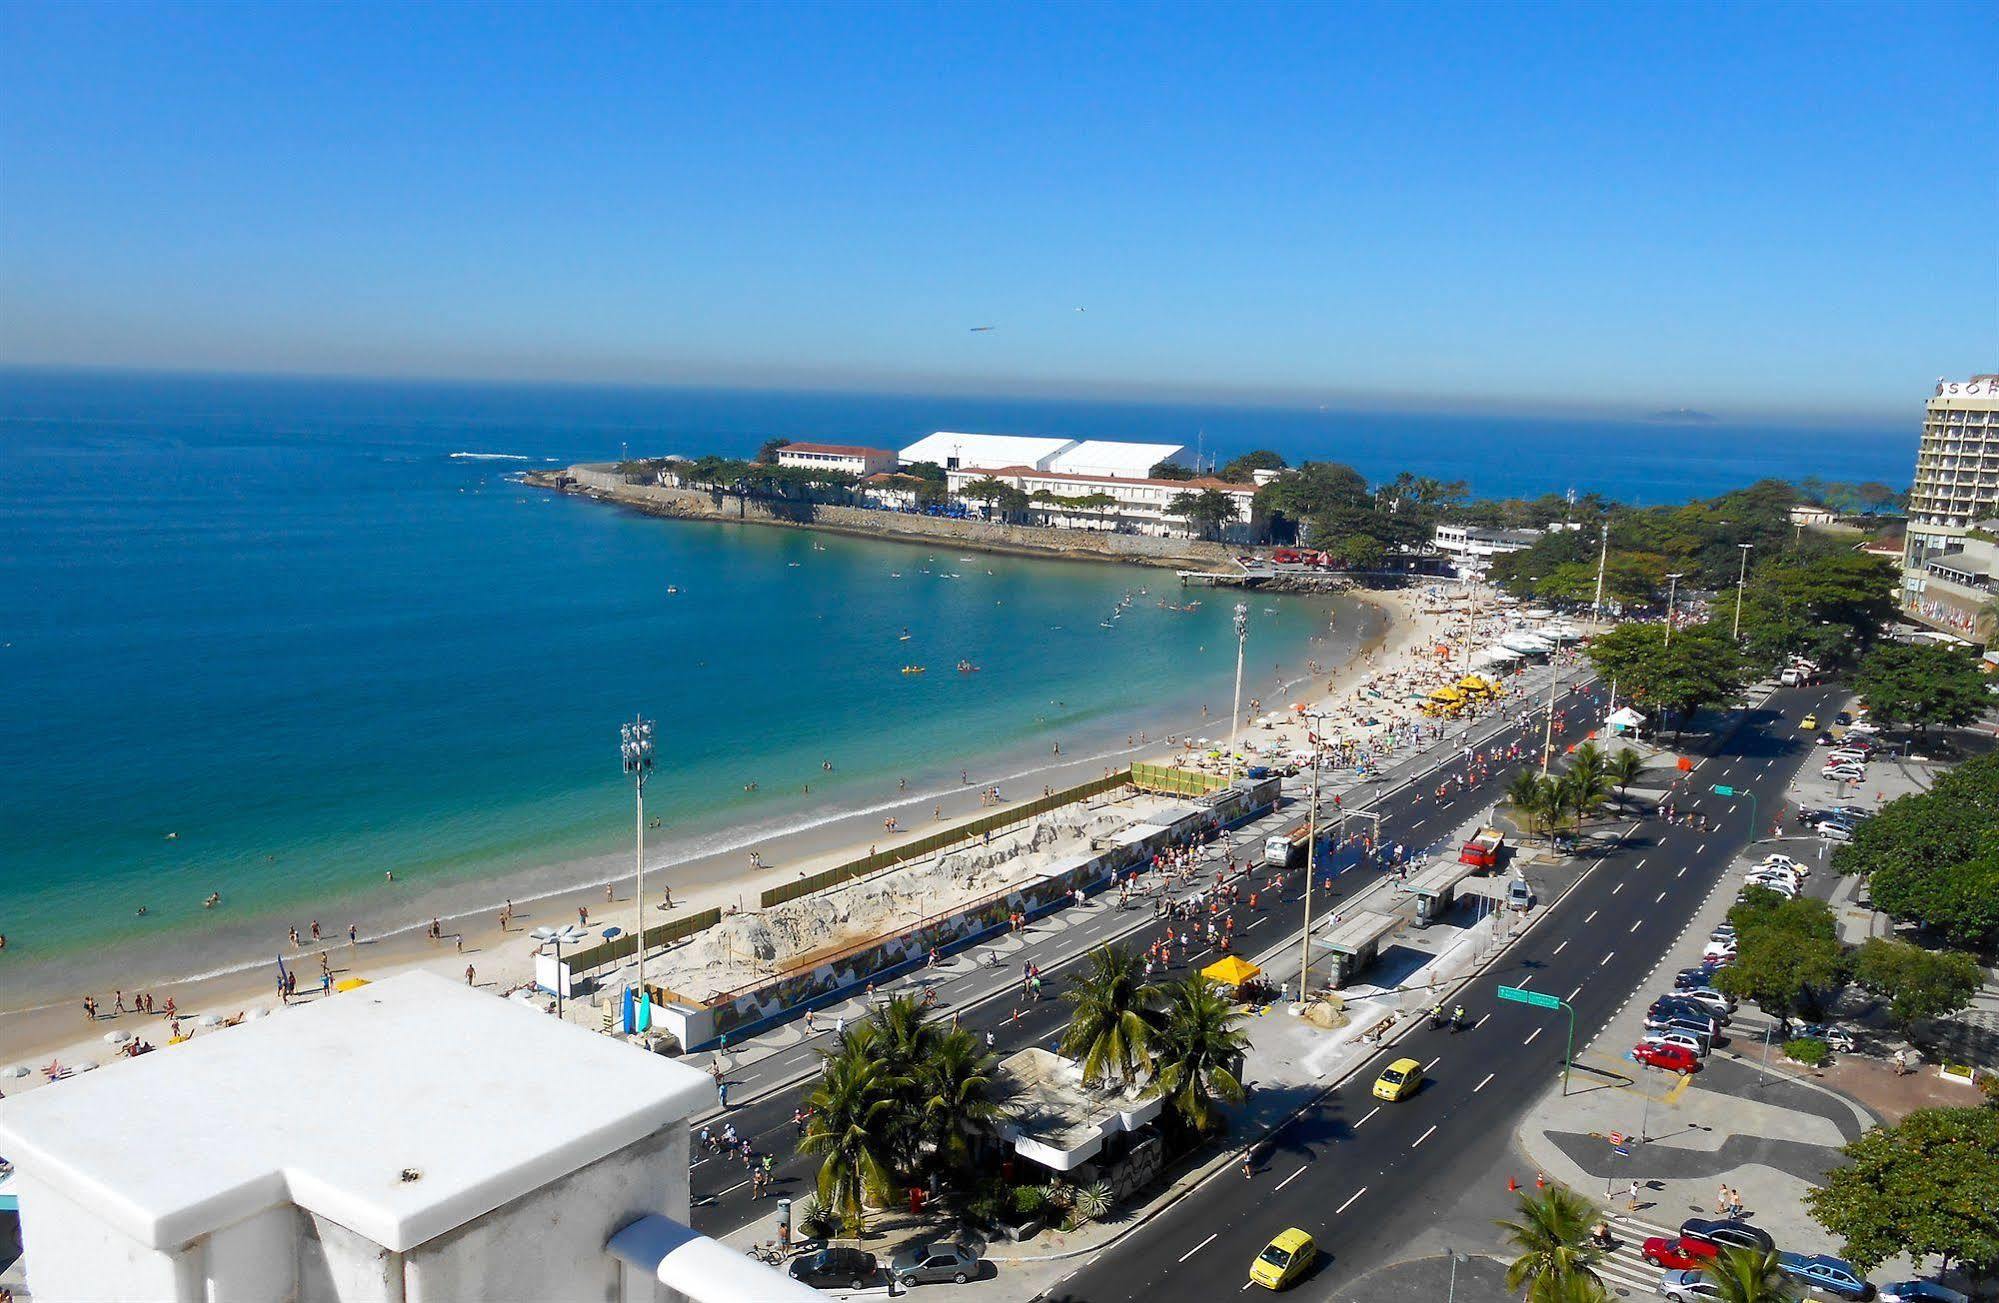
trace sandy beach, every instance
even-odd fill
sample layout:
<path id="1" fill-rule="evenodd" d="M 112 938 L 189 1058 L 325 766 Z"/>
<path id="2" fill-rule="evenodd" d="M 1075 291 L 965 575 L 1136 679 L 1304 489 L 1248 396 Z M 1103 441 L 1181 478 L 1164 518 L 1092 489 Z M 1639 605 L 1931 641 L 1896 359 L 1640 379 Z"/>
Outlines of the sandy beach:
<path id="1" fill-rule="evenodd" d="M 537 945 L 528 934 L 535 927 L 576 923 L 585 913 L 592 933 L 614 924 L 629 931 L 635 924 L 630 857 L 602 865 L 605 882 L 515 896 L 505 931 L 500 916 L 505 896 L 479 909 L 414 913 L 402 929 L 348 943 L 345 920 L 321 920 L 323 940 L 315 945 L 301 922 L 302 944 L 294 948 L 280 935 L 274 950 L 297 975 L 299 999 L 319 998 L 322 954 L 332 979 L 380 977 L 417 967 L 453 977 L 504 994 L 530 982 Z M 104 1063 L 117 1052 L 105 1038 L 123 1033 L 163 1046 L 169 1034 L 163 1011 L 170 995 L 186 1032 L 214 1034 L 198 1025 L 203 1016 L 254 1016 L 278 1006 L 276 961 L 253 969 L 149 986 L 153 1015 L 130 1012 L 137 990 L 95 990 L 101 1017 L 89 1021 L 79 998 L 0 1015 L 0 1066 L 27 1068 L 27 1075 L 0 1077 L 0 1091 L 11 1093 L 41 1085 L 43 1064 Z M 1454 672 L 1436 662 L 1434 646 L 1466 637 L 1466 617 L 1424 610 L 1413 592 L 1361 594 L 1389 615 L 1388 626 L 1357 646 L 1348 658 L 1288 690 L 1288 701 L 1259 703 L 1264 718 L 1283 708 L 1294 718 L 1266 727 L 1245 699 L 1243 747 L 1268 756 L 1306 746 L 1307 713 L 1332 718 L 1351 708 L 1366 684 L 1410 685 Z M 649 841 L 647 892 L 651 925 L 711 907 L 728 911 L 754 908 L 759 891 L 893 843 L 879 808 L 758 845 L 768 868 L 747 872 L 747 855 L 733 850 L 674 865 L 670 877 L 655 870 Z M 1182 746 L 1164 747 L 1165 736 L 1148 732 L 1146 743 L 1073 757 L 1036 768 L 1031 790 L 1016 783 L 1001 790 L 1014 800 L 1099 776 L 1134 759 L 1168 760 L 1188 754 Z M 900 836 L 926 833 L 990 813 L 975 784 L 943 796 L 917 795 L 896 809 Z M 1226 710 L 1189 722 L 1186 734 L 1223 739 Z M 1383 723 L 1412 719 L 1404 703 L 1378 702 L 1367 709 Z M 666 909 L 660 891 L 671 884 L 674 904 Z M 438 920 L 441 940 L 427 936 L 432 916 Z M 121 996 L 128 1012 L 114 1012 Z"/>

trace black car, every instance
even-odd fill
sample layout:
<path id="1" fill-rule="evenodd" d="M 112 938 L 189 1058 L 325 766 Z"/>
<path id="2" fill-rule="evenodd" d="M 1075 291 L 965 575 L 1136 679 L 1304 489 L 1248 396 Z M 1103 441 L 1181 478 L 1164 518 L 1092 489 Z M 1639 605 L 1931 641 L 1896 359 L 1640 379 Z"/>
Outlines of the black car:
<path id="1" fill-rule="evenodd" d="M 821 1288 L 836 1287 L 861 1288 L 873 1283 L 878 1273 L 877 1261 L 873 1254 L 852 1248 L 825 1248 L 802 1256 L 790 1263 L 789 1276 L 810 1286 Z"/>
<path id="2" fill-rule="evenodd" d="M 1674 977 L 1674 989 L 1678 991 L 1705 988 L 1709 986 L 1715 974 L 1720 971 L 1719 967 L 1707 965 L 1682 970 Z"/>
<path id="3" fill-rule="evenodd" d="M 1682 1223 L 1680 1230 L 1681 1236 L 1711 1243 L 1723 1248 L 1741 1248 L 1769 1252 L 1775 1252 L 1774 1239 L 1761 1228 L 1739 1220 L 1691 1218 Z"/>
<path id="4" fill-rule="evenodd" d="M 1854 721 L 1853 717 L 1849 711 L 1839 711 L 1835 718 L 1835 724 L 1841 727 L 1847 727 L 1852 725 Z"/>
<path id="5" fill-rule="evenodd" d="M 1829 747 L 1834 746 L 1840 740 L 1829 732 L 1821 731 L 1815 737 L 1814 741 L 1816 746 Z"/>
<path id="6" fill-rule="evenodd" d="M 1647 1021 L 1656 1020 L 1684 1019 L 1699 1024 L 1704 1032 L 1716 1036 L 1723 1021 L 1709 1008 L 1695 1001 L 1667 996 L 1654 1001 L 1647 1011 Z"/>

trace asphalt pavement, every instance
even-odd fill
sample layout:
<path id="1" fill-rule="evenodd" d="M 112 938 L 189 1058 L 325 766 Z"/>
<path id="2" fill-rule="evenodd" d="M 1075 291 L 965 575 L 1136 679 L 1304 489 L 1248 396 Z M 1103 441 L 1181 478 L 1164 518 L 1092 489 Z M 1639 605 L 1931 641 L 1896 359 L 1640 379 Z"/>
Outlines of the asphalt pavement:
<path id="1" fill-rule="evenodd" d="M 1053 1303 L 1116 1303 L 1123 1300 L 1220 1299 L 1248 1291 L 1247 1266 L 1272 1235 L 1292 1225 L 1312 1232 L 1322 1251 L 1318 1268 L 1292 1292 L 1303 1299 L 1343 1298 L 1358 1275 L 1407 1255 L 1416 1238 L 1441 1220 L 1473 1181 L 1502 1179 L 1517 1121 L 1561 1066 L 1571 1018 L 1565 1012 L 1497 1001 L 1500 984 L 1559 996 L 1573 1009 L 1575 1045 L 1581 1047 L 1643 981 L 1760 821 L 1766 831 L 1799 764 L 1814 757 L 1793 721 L 1837 698 L 1840 688 L 1780 689 L 1747 715 L 1736 732 L 1698 765 L 1671 799 L 1678 810 L 1706 813 L 1710 830 L 1647 820 L 1617 850 L 1592 864 L 1528 934 L 1457 997 L 1477 1025 L 1461 1033 L 1421 1026 L 1268 1140 L 1251 1180 L 1229 1169 L 1042 1294 Z M 1422 1091 L 1397 1105 L 1375 1101 L 1369 1091 L 1379 1066 L 1404 1055 L 1423 1062 L 1428 1079 Z M 1717 783 L 1737 790 L 1729 799 L 1708 792 Z"/>

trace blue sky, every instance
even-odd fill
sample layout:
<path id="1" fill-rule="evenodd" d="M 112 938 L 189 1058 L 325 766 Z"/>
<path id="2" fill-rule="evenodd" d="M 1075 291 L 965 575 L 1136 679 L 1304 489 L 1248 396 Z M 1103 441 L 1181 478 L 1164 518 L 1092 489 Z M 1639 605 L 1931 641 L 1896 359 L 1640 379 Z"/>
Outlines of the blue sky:
<path id="1" fill-rule="evenodd" d="M 1088 5 L 397 6 L 0 4 L 0 362 L 478 377 L 1260 397 L 1326 403 L 1381 398 L 1642 412 L 1662 408 L 1905 419 L 1937 376 L 1999 368 L 1999 117 L 1990 94 L 1999 5 L 1092 6 Z"/>

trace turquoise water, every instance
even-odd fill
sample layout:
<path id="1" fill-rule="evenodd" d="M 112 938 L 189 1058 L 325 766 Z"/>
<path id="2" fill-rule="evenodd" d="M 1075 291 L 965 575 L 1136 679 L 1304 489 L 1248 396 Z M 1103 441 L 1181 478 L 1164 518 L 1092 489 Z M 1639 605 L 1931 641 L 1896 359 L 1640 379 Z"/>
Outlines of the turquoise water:
<path id="1" fill-rule="evenodd" d="M 998 762 L 1100 745 L 1161 704 L 1208 700 L 1225 717 L 1233 647 L 1226 596 L 1183 614 L 1156 605 L 1183 596 L 1170 572 L 993 557 L 772 529 L 663 521 L 510 483 L 522 467 L 602 452 L 602 441 L 545 427 L 504 430 L 280 419 L 223 410 L 8 424 L 3 581 L 10 596 L 2 657 L 11 705 L 0 725 L 0 920 L 11 965 L 297 907 L 343 925 L 342 897 L 377 898 L 387 869 L 408 889 L 572 860 L 629 846 L 631 802 L 616 750 L 618 723 L 640 709 L 659 721 L 659 763 L 647 800 L 667 826 L 648 841 L 669 856 L 713 847 L 735 823 L 787 828 L 928 784 L 996 776 Z M 1279 658 L 1300 674 L 1307 637 L 1325 627 L 1325 602 L 1256 601 L 1250 683 L 1273 682 Z M 1126 591 L 1150 588 L 1109 631 L 1100 626 Z M 455 452 L 520 454 L 533 462 L 451 456 Z M 202 909 L 211 890 L 223 893 L 226 911 Z"/>

